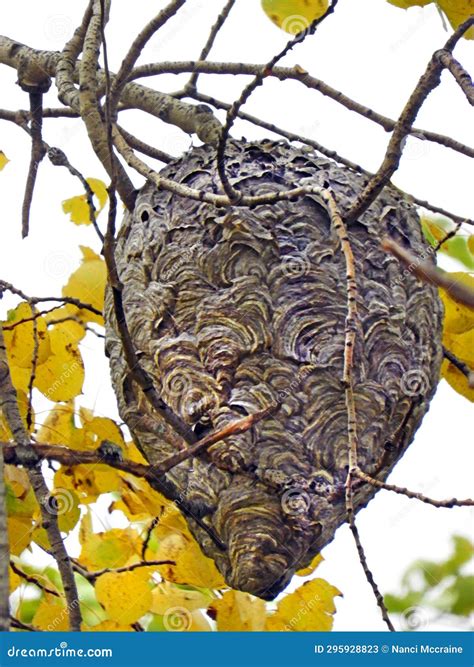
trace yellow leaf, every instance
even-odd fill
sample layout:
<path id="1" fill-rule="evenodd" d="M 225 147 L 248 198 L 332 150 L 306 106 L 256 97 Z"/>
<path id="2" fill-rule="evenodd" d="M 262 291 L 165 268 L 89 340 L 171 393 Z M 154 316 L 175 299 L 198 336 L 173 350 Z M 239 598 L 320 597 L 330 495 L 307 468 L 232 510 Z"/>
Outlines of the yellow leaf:
<path id="1" fill-rule="evenodd" d="M 0 171 L 3 170 L 3 169 L 9 161 L 4 152 L 0 150 Z"/>
<path id="2" fill-rule="evenodd" d="M 152 602 L 152 594 L 149 585 L 136 570 L 128 572 L 120 573 L 107 573 L 101 576 L 97 580 L 95 588 L 98 602 L 104 607 L 110 620 L 123 624 L 130 624 L 136 622 L 150 609 Z"/>
<path id="3" fill-rule="evenodd" d="M 63 488 L 54 488 L 48 499 L 52 509 L 56 511 L 60 531 L 64 533 L 69 533 L 76 525 L 79 520 L 81 513 L 79 506 L 79 500 L 77 495 L 74 491 Z"/>
<path id="4" fill-rule="evenodd" d="M 140 557 L 141 543 L 135 531 L 131 529 L 113 529 L 102 533 L 93 533 L 86 538 L 82 545 L 82 549 L 80 559 L 81 564 L 89 570 L 98 570 L 106 568 L 116 568 L 124 566 L 134 556 Z"/>
<path id="5" fill-rule="evenodd" d="M 467 240 L 467 246 L 470 252 L 474 255 L 474 235 L 470 235 Z"/>
<path id="6" fill-rule="evenodd" d="M 299 576 L 307 576 L 313 573 L 315 569 L 319 566 L 322 561 L 324 560 L 321 554 L 318 554 L 311 562 L 308 566 L 297 571 L 296 574 Z"/>
<path id="7" fill-rule="evenodd" d="M 177 565 L 164 565 L 157 568 L 165 580 L 176 583 L 205 588 L 221 588 L 226 586 L 225 582 L 215 566 L 214 561 L 204 555 L 191 534 L 185 535 L 178 533 L 169 533 L 160 542 L 156 556 L 157 560 L 173 560 Z"/>
<path id="8" fill-rule="evenodd" d="M 17 588 L 23 583 L 23 579 L 13 571 L 11 567 L 9 569 L 9 576 L 10 592 L 13 592 Z"/>
<path id="9" fill-rule="evenodd" d="M 389 3 L 401 8 L 406 9 L 413 6 L 424 6 L 434 1 L 432 0 L 388 0 Z"/>
<path id="10" fill-rule="evenodd" d="M 52 325 L 59 322 L 63 331 L 67 332 L 71 343 L 77 344 L 83 339 L 86 333 L 84 326 L 81 322 L 70 319 L 64 319 L 68 318 L 74 317 L 66 307 L 61 307 L 63 308 L 53 310 L 49 313 L 45 314 L 44 318 L 48 325 Z"/>
<path id="11" fill-rule="evenodd" d="M 220 631 L 264 631 L 266 620 L 266 606 L 264 601 L 247 593 L 232 590 L 224 593 L 223 597 L 213 602 L 210 608 L 216 613 L 217 629 Z"/>
<path id="12" fill-rule="evenodd" d="M 44 598 L 41 602 L 35 614 L 32 622 L 34 626 L 44 631 L 67 631 L 69 628 L 69 623 L 68 612 L 64 601 L 51 595 L 46 594 Z"/>
<path id="13" fill-rule="evenodd" d="M 312 22 L 324 14 L 328 7 L 328 0 L 262 0 L 262 8 L 269 18 L 280 28 L 290 34 L 295 35 L 303 31 L 308 29 Z"/>
<path id="14" fill-rule="evenodd" d="M 456 392 L 472 402 L 474 402 L 474 388 L 469 387 L 467 377 L 451 363 L 444 358 L 441 369 L 441 375 Z"/>
<path id="15" fill-rule="evenodd" d="M 71 275 L 67 283 L 62 290 L 62 295 L 78 299 L 82 302 L 90 305 L 102 312 L 104 305 L 104 293 L 105 289 L 107 272 L 104 260 L 89 248 L 81 246 L 83 257 L 82 262 L 78 269 Z M 75 305 L 67 304 L 65 308 L 69 313 L 74 315 L 84 322 L 94 322 L 103 326 L 104 322 L 103 317 L 96 314 L 85 308 L 79 310 Z"/>
<path id="16" fill-rule="evenodd" d="M 10 551 L 12 555 L 20 555 L 24 549 L 28 547 L 31 541 L 34 525 L 31 518 L 15 517 L 8 517 L 7 521 L 8 525 L 8 535 Z"/>
<path id="17" fill-rule="evenodd" d="M 75 413 L 73 401 L 66 404 L 56 404 L 48 414 L 41 427 L 37 435 L 37 441 L 41 443 L 58 444 L 67 446 L 74 449 L 84 449 L 85 447 L 83 430 L 76 427 L 74 421 L 74 415 Z"/>
<path id="18" fill-rule="evenodd" d="M 45 362 L 37 366 L 34 385 L 51 401 L 68 401 L 81 393 L 84 380 L 84 366 L 80 352 L 76 344 L 71 343 L 69 333 L 60 325 L 56 325 L 50 330 L 49 335 L 52 354 L 47 358 Z"/>
<path id="19" fill-rule="evenodd" d="M 335 596 L 341 595 L 340 591 L 325 580 L 317 578 L 305 583 L 294 592 L 286 596 L 278 603 L 276 611 L 268 617 L 266 628 L 269 631 L 328 631 L 332 629 L 333 621 L 333 616 L 336 611 L 334 601 Z"/>
<path id="20" fill-rule="evenodd" d="M 446 15 L 452 27 L 456 28 L 474 13 L 474 0 L 388 0 L 389 3 L 398 7 L 405 9 L 415 6 L 424 6 L 433 3 Z M 474 28 L 472 27 L 463 35 L 467 39 L 474 39 Z"/>
<path id="21" fill-rule="evenodd" d="M 6 501 L 8 516 L 29 519 L 33 518 L 38 509 L 38 505 L 32 488 L 25 470 L 16 468 L 17 467 L 5 465 Z"/>
<path id="22" fill-rule="evenodd" d="M 474 328 L 474 311 L 466 306 L 454 301 L 450 295 L 443 289 L 439 290 L 445 308 L 444 329 L 444 333 L 457 334 L 464 333 Z M 453 272 L 448 275 L 455 280 L 474 290 L 474 276 L 464 272 Z"/>
<path id="23" fill-rule="evenodd" d="M 437 4 L 446 15 L 453 29 L 455 29 L 472 15 L 474 14 L 474 0 L 437 0 Z M 474 27 L 472 27 L 463 35 L 468 39 L 474 39 Z"/>
<path id="24" fill-rule="evenodd" d="M 182 607 L 190 611 L 207 608 L 211 600 L 210 595 L 198 590 L 193 590 L 180 588 L 168 582 L 164 582 L 157 585 L 152 591 L 152 604 L 149 610 L 153 613 L 161 615 L 165 615 L 170 608 Z"/>
<path id="25" fill-rule="evenodd" d="M 70 219 L 74 224 L 79 225 L 85 224 L 86 225 L 91 224 L 91 217 L 89 207 L 87 200 L 86 194 L 82 194 L 63 201 L 62 206 L 63 212 L 70 215 Z M 99 203 L 99 208 L 94 211 L 96 217 L 103 209 L 107 200 L 108 196 L 105 184 L 101 180 L 93 178 L 87 178 L 86 180 Z"/>
<path id="26" fill-rule="evenodd" d="M 100 417 L 87 418 L 85 411 L 80 411 L 81 418 L 84 428 L 85 433 L 90 435 L 96 447 L 98 447 L 103 440 L 108 440 L 121 447 L 125 445 L 122 433 L 120 429 L 112 419 Z"/>
<path id="27" fill-rule="evenodd" d="M 160 516 L 160 522 L 164 515 L 174 507 L 171 503 L 160 494 L 150 487 L 147 481 L 141 478 L 138 478 L 127 473 L 119 472 L 120 477 L 124 480 L 121 491 L 121 498 L 112 504 L 112 509 L 121 510 L 131 520 L 135 521 L 146 520 L 151 516 Z"/>
<path id="28" fill-rule="evenodd" d="M 35 351 L 35 340 L 34 331 L 35 325 L 31 319 L 38 312 L 34 309 L 32 309 L 28 303 L 22 302 L 14 309 L 9 311 L 7 320 L 4 324 L 4 338 L 10 365 L 25 369 L 31 372 L 32 367 L 33 355 Z M 50 347 L 49 335 L 44 317 L 36 317 L 35 319 L 38 342 L 37 359 L 37 363 L 43 363 L 48 357 L 51 352 Z"/>

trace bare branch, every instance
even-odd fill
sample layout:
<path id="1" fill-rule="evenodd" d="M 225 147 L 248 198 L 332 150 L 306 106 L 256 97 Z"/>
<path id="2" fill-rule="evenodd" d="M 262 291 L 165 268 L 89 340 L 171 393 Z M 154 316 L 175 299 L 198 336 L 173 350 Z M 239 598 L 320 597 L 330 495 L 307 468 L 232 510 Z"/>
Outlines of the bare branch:
<path id="1" fill-rule="evenodd" d="M 218 173 L 222 184 L 223 189 L 230 201 L 237 202 L 241 199 L 241 194 L 233 188 L 227 176 L 225 169 L 225 149 L 229 134 L 235 120 L 240 109 L 248 100 L 253 92 L 260 86 L 276 64 L 292 50 L 296 44 L 301 43 L 309 35 L 313 34 L 321 22 L 334 12 L 339 0 L 332 0 L 331 4 L 323 15 L 313 21 L 307 30 L 294 36 L 279 53 L 276 54 L 267 64 L 260 73 L 255 76 L 251 83 L 246 86 L 239 97 L 232 105 L 227 114 L 226 121 L 217 146 L 217 152 L 216 161 Z"/>
<path id="2" fill-rule="evenodd" d="M 92 583 L 103 574 L 110 573 L 118 574 L 133 571 L 137 569 L 148 567 L 157 567 L 165 565 L 176 565 L 176 562 L 171 560 L 154 560 L 148 561 L 144 560 L 130 565 L 116 568 L 105 568 L 101 570 L 91 572 L 84 568 L 78 561 L 74 560 L 73 562 L 73 566 L 76 572 Z"/>
<path id="3" fill-rule="evenodd" d="M 421 107 L 428 96 L 440 83 L 443 64 L 439 58 L 439 52 L 435 52 L 430 60 L 426 70 L 421 77 L 405 106 L 395 126 L 382 163 L 379 169 L 356 199 L 345 215 L 346 221 L 350 222 L 358 219 L 377 197 L 397 169 L 403 152 L 403 142 L 410 131 L 414 121 Z M 444 49 L 445 52 L 451 52 L 464 33 L 474 22 L 474 17 L 460 25 L 447 42 Z"/>
<path id="4" fill-rule="evenodd" d="M 182 7 L 186 0 L 172 0 L 158 15 L 148 23 L 134 40 L 119 69 L 115 77 L 111 88 L 110 95 L 111 119 L 115 122 L 115 113 L 122 91 L 135 64 L 140 55 L 142 50 L 151 37 L 172 17 L 176 14 L 178 10 Z"/>
<path id="5" fill-rule="evenodd" d="M 410 491 L 409 489 L 379 481 L 379 480 L 368 475 L 358 468 L 353 471 L 353 475 L 358 478 L 379 489 L 385 489 L 407 497 L 412 499 L 416 499 L 422 502 L 438 508 L 451 508 L 457 506 L 474 506 L 474 500 L 470 499 L 466 499 L 460 500 L 456 498 L 445 500 L 438 500 L 430 498 L 421 493 Z"/>
<path id="6" fill-rule="evenodd" d="M 10 560 L 10 566 L 13 572 L 14 572 L 21 578 L 26 582 L 36 586 L 44 592 L 56 597 L 60 597 L 60 594 L 54 589 L 50 588 L 38 579 L 40 575 L 36 573 L 32 574 L 29 574 L 25 572 L 18 566 L 14 560 Z"/>
<path id="7" fill-rule="evenodd" d="M 103 33 L 103 16 L 100 0 L 94 0 L 91 18 L 87 27 L 83 47 L 83 56 L 79 66 L 79 104 L 80 112 L 88 133 L 94 151 L 112 180 L 115 180 L 117 189 L 124 203 L 129 210 L 133 210 L 136 193 L 134 186 L 124 169 L 114 154 L 109 150 L 107 134 L 107 129 L 103 120 L 98 99 L 99 93 L 99 84 L 97 75 L 100 46 Z M 105 3 L 107 15 L 109 7 L 110 0 Z"/>
<path id="8" fill-rule="evenodd" d="M 391 239 L 385 238 L 382 242 L 382 247 L 387 251 L 391 253 L 406 265 L 408 269 L 423 281 L 445 289 L 455 301 L 474 309 L 474 291 L 459 281 L 454 279 L 431 263 L 423 261 Z"/>
<path id="9" fill-rule="evenodd" d="M 31 297 L 25 294 L 25 293 L 6 281 L 0 279 L 0 294 L 4 291 L 9 291 L 34 305 L 35 304 L 43 302 L 59 302 L 64 305 L 65 303 L 77 306 L 80 309 L 84 309 L 102 317 L 102 312 L 93 306 L 73 297 L 55 297 L 51 296 L 45 297 Z"/>
<path id="10" fill-rule="evenodd" d="M 474 370 L 472 369 L 465 363 L 459 359 L 449 350 L 443 346 L 443 356 L 465 376 L 468 382 L 468 386 L 471 388 L 474 388 Z"/>
<path id="11" fill-rule="evenodd" d="M 474 107 L 474 88 L 471 76 L 453 56 L 449 51 L 438 51 L 438 58 L 445 68 L 449 70 L 464 93 L 469 103 Z"/>
<path id="12" fill-rule="evenodd" d="M 298 81 L 308 88 L 316 90 L 348 109 L 379 125 L 387 132 L 391 132 L 396 125 L 395 121 L 352 99 L 323 81 L 311 75 L 297 64 L 293 68 L 275 67 L 265 76 L 276 78 L 281 81 L 290 80 Z M 191 71 L 196 74 L 200 73 L 230 75 L 251 75 L 256 76 L 264 74 L 265 66 L 256 64 L 219 62 L 187 61 L 183 62 L 169 62 L 148 64 L 135 68 L 129 80 L 138 78 L 168 73 L 178 73 Z M 409 134 L 421 139 L 437 143 L 469 157 L 474 157 L 474 149 L 450 137 L 417 127 L 411 127 Z M 187 95 L 196 99 L 206 97 L 202 94 L 187 90 Z M 239 110 L 238 117 L 244 117 L 243 113 Z"/>
<path id="13" fill-rule="evenodd" d="M 235 0 L 227 0 L 227 1 L 217 18 L 216 22 L 212 27 L 208 36 L 208 38 L 201 52 L 198 61 L 205 61 L 213 47 L 215 40 L 220 30 L 229 16 L 230 12 L 235 4 Z M 196 91 L 196 87 L 199 75 L 199 73 L 195 71 L 190 78 L 189 81 L 185 87 L 185 90 L 188 94 L 192 91 Z"/>

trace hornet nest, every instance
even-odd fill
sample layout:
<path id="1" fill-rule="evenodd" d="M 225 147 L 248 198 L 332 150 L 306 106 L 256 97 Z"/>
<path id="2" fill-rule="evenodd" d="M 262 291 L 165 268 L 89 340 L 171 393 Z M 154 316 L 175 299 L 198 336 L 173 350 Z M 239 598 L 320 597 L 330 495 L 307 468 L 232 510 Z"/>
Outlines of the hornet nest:
<path id="1" fill-rule="evenodd" d="M 128 330 L 142 367 L 147 371 L 164 403 L 199 437 L 271 406 L 278 408 L 245 432 L 231 436 L 176 466 L 166 476 L 166 483 L 203 518 L 200 523 L 187 515 L 188 524 L 205 554 L 212 558 L 230 586 L 270 600 L 285 588 L 295 571 L 306 566 L 329 541 L 346 518 L 344 486 L 348 468 L 347 415 L 342 375 L 347 307 L 346 267 L 340 243 L 324 207 L 312 196 L 260 206 L 220 208 L 161 190 L 148 182 L 139 192 L 133 213 L 126 213 L 116 244 L 116 260 Z M 427 252 L 415 207 L 390 185 L 347 231 L 355 261 L 360 322 L 354 347 L 353 380 L 359 439 L 358 463 L 363 472 L 384 481 L 413 438 L 437 385 L 441 360 L 442 307 L 435 288 L 422 283 L 379 245 L 387 235 L 417 255 Z M 330 188 L 341 210 L 346 209 L 366 183 L 366 177 L 285 142 L 228 142 L 226 168 L 232 187 L 249 195 L 293 188 L 303 181 Z M 157 464 L 183 447 L 183 441 L 151 407 L 129 371 L 119 334 L 109 287 L 106 300 L 106 346 L 120 413 L 149 464 Z M 162 175 L 202 191 L 221 192 L 214 148 L 201 145 L 163 169 Z M 365 505 L 376 492 L 372 485 L 357 480 L 353 485 L 355 511 Z"/>

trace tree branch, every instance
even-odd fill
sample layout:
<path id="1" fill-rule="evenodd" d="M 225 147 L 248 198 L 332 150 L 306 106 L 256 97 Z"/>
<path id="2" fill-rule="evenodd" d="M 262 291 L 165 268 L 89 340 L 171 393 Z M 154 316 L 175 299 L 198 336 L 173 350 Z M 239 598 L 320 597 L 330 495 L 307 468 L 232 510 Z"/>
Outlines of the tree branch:
<path id="1" fill-rule="evenodd" d="M 391 132 L 396 125 L 395 121 L 352 99 L 296 65 L 291 68 L 275 67 L 265 76 L 275 78 L 281 81 L 290 80 L 298 81 L 308 88 L 316 90 L 348 109 L 379 125 L 387 132 Z M 255 76 L 262 75 L 265 69 L 265 65 L 243 63 L 189 61 L 175 62 L 153 63 L 140 66 L 134 69 L 129 80 L 169 73 L 178 74 L 184 72 L 229 75 L 250 75 Z M 416 127 L 411 127 L 409 134 L 421 139 L 437 143 L 469 157 L 474 157 L 474 148 L 457 141 L 447 136 Z M 196 99 L 206 97 L 191 90 L 185 92 L 191 97 Z M 238 117 L 244 117 L 243 113 L 239 110 Z"/>
<path id="2" fill-rule="evenodd" d="M 225 193 L 231 202 L 239 202 L 242 195 L 232 187 L 225 170 L 225 149 L 229 134 L 235 120 L 240 109 L 248 100 L 253 92 L 260 86 L 276 64 L 292 50 L 296 44 L 301 43 L 308 35 L 312 35 L 320 24 L 330 15 L 334 12 L 339 0 L 332 0 L 332 1 L 325 13 L 313 21 L 307 30 L 297 34 L 286 44 L 284 48 L 271 59 L 263 69 L 244 89 L 237 100 L 232 104 L 227 114 L 226 121 L 222 131 L 218 142 L 216 159 L 217 169 L 221 183 Z"/>
<path id="3" fill-rule="evenodd" d="M 423 281 L 445 289 L 448 294 L 456 301 L 470 308 L 474 309 L 474 291 L 459 281 L 452 278 L 449 273 L 445 273 L 429 262 L 424 261 L 417 257 L 390 238 L 385 238 L 382 242 L 382 247 L 400 260 L 404 264 L 408 267 L 409 271 L 418 277 Z"/>
<path id="4" fill-rule="evenodd" d="M 404 140 L 411 130 L 414 121 L 421 107 L 428 96 L 440 83 L 443 64 L 438 57 L 440 52 L 436 51 L 432 56 L 426 70 L 419 80 L 396 123 L 383 160 L 379 169 L 356 199 L 345 215 L 345 221 L 350 222 L 358 219 L 369 207 L 388 182 L 398 167 L 402 154 Z M 457 28 L 445 45 L 444 52 L 451 52 L 464 33 L 474 22 L 473 16 Z"/>
<path id="5" fill-rule="evenodd" d="M 449 51 L 438 51 L 438 58 L 445 68 L 449 70 L 464 93 L 469 103 L 474 107 L 474 88 L 471 76 L 453 56 Z"/>
<path id="6" fill-rule="evenodd" d="M 448 508 L 466 506 L 474 506 L 474 500 L 470 499 L 466 499 L 460 500 L 454 497 L 447 500 L 438 500 L 430 498 L 421 493 L 411 491 L 405 487 L 401 487 L 383 482 L 366 474 L 362 470 L 357 467 L 353 472 L 353 475 L 374 487 L 394 492 L 412 499 L 416 499 L 422 502 L 438 508 Z"/>
<path id="7" fill-rule="evenodd" d="M 149 40 L 168 20 L 174 16 L 187 0 L 171 0 L 171 2 L 155 17 L 146 25 L 132 43 L 114 79 L 110 92 L 111 120 L 116 121 L 115 113 L 121 94 L 131 72 L 144 47 Z"/>
<path id="8" fill-rule="evenodd" d="M 208 36 L 206 43 L 203 48 L 198 59 L 200 61 L 205 61 L 213 47 L 217 35 L 227 19 L 232 9 L 235 4 L 235 0 L 227 0 L 227 1 L 217 18 L 216 22 L 212 27 Z M 191 92 L 195 92 L 199 75 L 199 72 L 194 71 L 185 87 L 185 93 L 189 95 Z"/>

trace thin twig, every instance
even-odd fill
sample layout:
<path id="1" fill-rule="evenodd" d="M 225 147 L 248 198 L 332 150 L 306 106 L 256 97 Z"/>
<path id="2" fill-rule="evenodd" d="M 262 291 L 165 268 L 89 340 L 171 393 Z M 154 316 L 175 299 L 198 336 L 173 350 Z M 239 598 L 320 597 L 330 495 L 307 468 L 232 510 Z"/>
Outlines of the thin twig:
<path id="1" fill-rule="evenodd" d="M 142 50 L 151 37 L 172 17 L 176 14 L 179 9 L 185 4 L 186 0 L 172 0 L 165 8 L 147 24 L 135 39 L 129 49 L 114 79 L 110 92 L 110 100 L 111 118 L 115 122 L 115 113 L 121 93 L 136 62 L 140 55 Z"/>
<path id="2" fill-rule="evenodd" d="M 36 377 L 36 373 L 38 361 L 39 342 L 38 329 L 38 324 L 37 319 L 34 319 L 32 323 L 33 329 L 33 346 L 31 366 L 31 370 L 28 385 L 28 397 L 26 421 L 26 428 L 29 433 L 32 425 L 33 403 L 32 399 L 33 397 L 33 388 Z M 30 304 L 31 311 L 33 309 Z"/>
<path id="3" fill-rule="evenodd" d="M 360 562 L 364 571 L 367 580 L 373 591 L 382 614 L 383 619 L 391 632 L 395 632 L 395 629 L 391 621 L 381 593 L 374 579 L 372 572 L 368 566 L 367 561 L 360 537 L 358 529 L 355 522 L 352 500 L 352 487 L 350 483 L 346 489 L 347 493 L 346 497 L 347 505 L 348 523 L 354 539 L 358 553 Z"/>
<path id="4" fill-rule="evenodd" d="M 443 356 L 465 376 L 467 380 L 469 388 L 474 388 L 474 371 L 465 363 L 459 359 L 449 350 L 443 345 Z"/>
<path id="5" fill-rule="evenodd" d="M 23 622 L 11 615 L 10 618 L 11 627 L 15 628 L 19 630 L 22 630 L 30 632 L 42 632 L 43 630 L 32 625 Z"/>
<path id="6" fill-rule="evenodd" d="M 160 161 L 167 164 L 178 158 L 176 157 L 164 152 L 157 148 L 151 146 L 130 133 L 118 124 L 117 128 L 129 146 L 134 149 L 153 159 Z"/>
<path id="7" fill-rule="evenodd" d="M 388 182 L 398 168 L 403 151 L 403 144 L 412 127 L 416 117 L 426 98 L 440 83 L 443 65 L 438 56 L 439 52 L 435 52 L 431 58 L 425 71 L 416 85 L 396 123 L 383 160 L 378 170 L 355 200 L 344 216 L 347 222 L 352 222 L 360 217 L 370 206 Z M 457 28 L 444 47 L 444 51 L 451 52 L 464 33 L 474 22 L 473 16 Z"/>
<path id="8" fill-rule="evenodd" d="M 470 75 L 463 67 L 453 56 L 449 51 L 438 51 L 438 57 L 445 68 L 449 70 L 464 93 L 469 103 L 474 107 L 474 88 L 472 79 Z"/>
<path id="9" fill-rule="evenodd" d="M 446 234 L 443 238 L 441 238 L 433 248 L 433 251 L 436 253 L 441 249 L 442 245 L 452 238 L 454 238 L 461 227 L 465 221 L 461 220 L 462 221 L 457 222 L 454 228 L 448 232 Z"/>
<path id="10" fill-rule="evenodd" d="M 297 81 L 306 87 L 317 91 L 353 112 L 379 125 L 387 132 L 391 132 L 395 127 L 396 121 L 358 102 L 321 80 L 311 75 L 300 66 L 296 65 L 290 68 L 280 67 L 275 67 L 266 75 L 282 81 L 289 80 Z M 223 62 L 180 61 L 174 62 L 152 63 L 136 67 L 133 71 L 129 80 L 169 73 L 194 72 L 195 74 L 246 75 L 256 76 L 265 70 L 265 66 L 258 64 Z M 411 127 L 409 134 L 417 138 L 439 144 L 469 157 L 474 157 L 474 148 L 466 145 L 450 137 L 417 127 Z M 202 94 L 196 91 L 190 90 L 182 93 L 195 99 Z"/>
<path id="11" fill-rule="evenodd" d="M 233 103 L 227 114 L 226 121 L 223 128 L 218 142 L 216 158 L 217 169 L 221 183 L 225 193 L 231 202 L 238 202 L 243 195 L 234 189 L 227 176 L 225 168 L 225 150 L 230 131 L 240 109 L 248 100 L 254 91 L 260 86 L 276 64 L 284 57 L 299 43 L 303 42 L 308 35 L 313 35 L 317 28 L 327 17 L 333 13 L 339 0 L 332 0 L 331 4 L 323 15 L 313 20 L 308 29 L 299 33 L 289 40 L 285 47 L 270 60 L 265 67 L 244 89 L 237 100 Z"/>
<path id="12" fill-rule="evenodd" d="M 127 325 L 125 312 L 122 297 L 122 287 L 115 260 L 115 233 L 116 201 L 114 185 L 116 173 L 113 169 L 112 176 L 112 181 L 109 191 L 109 213 L 103 253 L 107 265 L 110 285 L 114 304 L 115 317 L 120 335 L 125 357 L 132 377 L 142 389 L 146 398 L 157 413 L 182 437 L 189 443 L 195 442 L 195 437 L 192 429 L 179 418 L 160 397 L 149 374 L 143 369 L 140 363 Z M 112 136 L 111 132 L 112 124 L 112 117 L 110 78 L 108 70 L 107 49 L 104 32 L 104 21 L 102 21 L 101 26 L 104 49 L 106 80 L 106 100 L 105 104 L 106 112 L 107 142 L 109 152 L 113 150 Z M 123 65 L 125 70 L 129 65 Z M 160 20 L 164 20 L 160 13 Z"/>
<path id="13" fill-rule="evenodd" d="M 26 581 L 26 582 L 34 585 L 41 589 L 43 592 L 47 593 L 56 597 L 60 597 L 60 594 L 54 589 L 50 588 L 46 585 L 39 581 L 38 581 L 37 577 L 42 576 L 39 574 L 28 574 L 21 569 L 13 560 L 10 560 L 10 566 L 13 572 L 15 572 L 18 576 Z"/>
<path id="14" fill-rule="evenodd" d="M 451 277 L 449 273 L 444 272 L 437 268 L 435 265 L 420 259 L 390 238 L 386 238 L 382 240 L 382 248 L 391 253 L 407 266 L 410 271 L 424 282 L 432 284 L 442 288 L 457 302 L 474 309 L 474 291 L 459 281 Z"/>
<path id="15" fill-rule="evenodd" d="M 470 499 L 464 499 L 460 500 L 454 497 L 447 500 L 438 500 L 430 498 L 421 493 L 411 491 L 404 487 L 400 487 L 396 485 L 388 484 L 368 475 L 358 468 L 353 471 L 353 475 L 366 482 L 374 487 L 394 492 L 412 499 L 416 499 L 422 502 L 438 508 L 451 508 L 457 506 L 474 506 L 474 500 Z"/>
<path id="16" fill-rule="evenodd" d="M 206 43 L 203 48 L 198 59 L 200 61 L 205 61 L 207 58 L 214 44 L 216 37 L 227 19 L 232 9 L 235 4 L 235 0 L 227 0 L 227 1 L 217 18 L 209 33 Z M 199 76 L 199 72 L 193 72 L 185 88 L 186 93 L 188 94 L 192 91 L 196 91 L 197 82 Z"/>
<path id="17" fill-rule="evenodd" d="M 44 157 L 45 153 L 42 137 L 42 121 L 43 117 L 42 110 L 42 104 L 43 94 L 41 93 L 30 93 L 31 134 L 31 155 L 22 207 L 22 238 L 27 238 L 29 231 L 29 222 L 30 212 L 36 180 L 39 165 Z"/>
<path id="18" fill-rule="evenodd" d="M 7 497 L 5 477 L 5 471 L 3 451 L 0 451 L 0 632 L 9 631 L 10 627 L 9 604 L 10 585 L 9 566 L 8 567 L 10 549 L 9 542 L 6 497 Z"/>
<path id="19" fill-rule="evenodd" d="M 22 291 L 6 281 L 0 279 L 0 294 L 4 291 L 9 291 L 34 305 L 43 302 L 59 302 L 62 304 L 69 304 L 77 306 L 78 308 L 87 310 L 97 315 L 102 316 L 102 312 L 90 304 L 84 302 L 74 297 L 32 297 L 28 296 Z"/>
<path id="20" fill-rule="evenodd" d="M 69 161 L 67 157 L 63 151 L 56 147 L 50 147 L 48 151 L 48 156 L 52 164 L 56 166 L 64 166 L 71 174 L 79 179 L 85 191 L 86 199 L 89 211 L 89 219 L 97 234 L 103 244 L 104 237 L 97 223 L 96 209 L 94 203 L 94 193 L 86 179 Z"/>
<path id="21" fill-rule="evenodd" d="M 128 210 L 133 210 L 136 194 L 135 189 L 128 175 L 114 153 L 109 150 L 107 134 L 107 127 L 103 120 L 100 106 L 98 100 L 99 87 L 97 71 L 100 46 L 104 32 L 104 24 L 107 19 L 111 0 L 94 0 L 93 4 L 92 15 L 88 24 L 83 46 L 83 56 L 79 66 L 79 104 L 81 117 L 85 124 L 90 141 L 95 152 L 111 179 L 115 179 L 117 189 L 124 203 Z"/>
<path id="22" fill-rule="evenodd" d="M 145 560 L 145 556 L 151 537 L 153 531 L 155 527 L 159 524 L 160 518 L 155 516 L 150 523 L 146 531 L 145 537 L 143 540 L 141 550 L 141 556 L 143 560 Z"/>
<path id="23" fill-rule="evenodd" d="M 355 262 L 346 227 L 343 221 L 335 200 L 331 192 L 327 190 L 316 191 L 324 203 L 334 229 L 338 237 L 345 262 L 347 302 L 347 314 L 345 324 L 345 336 L 342 383 L 345 391 L 347 418 L 348 462 L 348 471 L 345 486 L 345 498 L 347 518 L 357 549 L 366 578 L 372 589 L 383 618 L 390 631 L 394 631 L 386 606 L 368 564 L 355 521 L 355 513 L 353 501 L 353 490 L 352 485 L 354 472 L 357 468 L 358 464 L 357 450 L 358 446 L 357 421 L 356 410 L 353 389 L 353 358 L 356 336 L 360 326 L 357 304 L 357 288 Z"/>
<path id="24" fill-rule="evenodd" d="M 81 564 L 76 561 L 73 562 L 74 569 L 82 576 L 90 582 L 94 582 L 96 579 L 104 574 L 112 573 L 117 574 L 133 571 L 140 568 L 149 567 L 157 567 L 165 565 L 176 565 L 176 562 L 172 560 L 153 560 L 149 561 L 143 560 L 143 561 L 126 566 L 115 568 L 106 568 L 97 571 L 91 572 L 81 566 Z"/>

